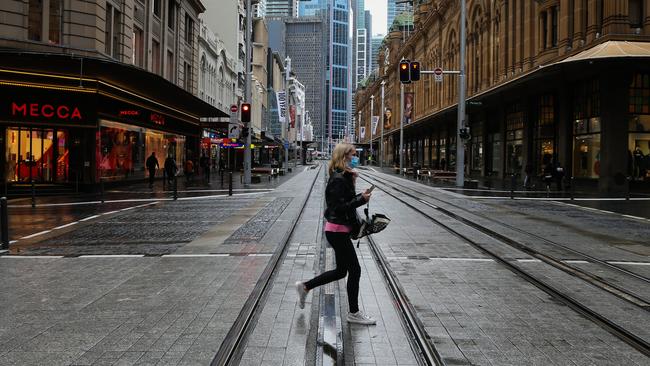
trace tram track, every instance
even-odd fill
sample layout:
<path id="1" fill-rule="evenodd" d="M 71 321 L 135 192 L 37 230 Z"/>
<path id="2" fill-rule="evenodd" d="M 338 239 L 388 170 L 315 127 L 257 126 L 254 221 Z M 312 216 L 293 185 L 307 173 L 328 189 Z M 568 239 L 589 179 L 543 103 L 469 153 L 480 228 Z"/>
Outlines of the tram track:
<path id="1" fill-rule="evenodd" d="M 318 165 L 317 171 L 311 184 L 308 192 L 300 206 L 300 212 L 292 223 L 289 230 L 285 233 L 280 246 L 275 252 L 269 261 L 251 294 L 245 303 L 237 318 L 227 334 L 218 351 L 210 363 L 211 366 L 221 366 L 237 364 L 243 354 L 247 339 L 254 327 L 255 319 L 260 313 L 266 299 L 269 295 L 272 288 L 272 283 L 283 260 L 286 256 L 290 243 L 298 224 L 302 217 L 315 185 L 321 175 L 323 165 Z"/>
<path id="2" fill-rule="evenodd" d="M 493 249 L 482 245 L 453 227 L 428 213 L 415 205 L 397 196 L 392 190 L 399 192 L 453 219 L 477 230 L 489 236 L 498 241 L 534 257 L 558 269 L 591 283 L 571 269 L 572 267 L 539 253 L 535 254 L 533 250 L 516 241 L 456 214 L 422 199 L 423 192 L 418 192 L 419 196 L 413 194 L 389 184 L 385 180 L 378 178 L 373 174 L 364 174 L 363 180 L 381 187 L 391 188 L 383 190 L 384 192 L 443 228 L 513 272 L 522 277 L 542 290 L 570 307 L 575 311 L 581 314 L 645 355 L 650 357 L 650 343 L 632 332 L 582 303 L 574 297 L 565 293 L 546 281 L 542 280 L 498 254 Z M 645 306 L 645 300 L 634 297 L 630 298 L 622 297 L 627 301 L 647 311 L 649 309 Z M 604 284 L 605 288 L 597 286 L 611 293 L 617 291 L 612 287 L 608 287 Z M 404 187 L 413 191 L 417 191 L 409 187 Z M 379 259 L 381 254 L 376 254 Z"/>
<path id="3" fill-rule="evenodd" d="M 426 193 L 398 183 L 392 182 L 388 185 L 387 180 L 368 174 L 375 180 L 384 184 L 401 193 L 416 199 L 420 202 L 450 217 L 476 229 L 529 255 L 572 275 L 576 276 L 632 304 L 650 312 L 650 300 L 636 294 L 632 291 L 624 288 L 605 279 L 602 274 L 597 275 L 572 265 L 561 259 L 543 253 L 520 241 L 516 240 L 458 214 L 437 204 L 422 199 L 423 196 L 470 215 L 500 226 L 508 230 L 528 236 L 536 241 L 581 257 L 590 263 L 602 266 L 608 269 L 629 277 L 634 281 L 643 282 L 643 285 L 650 284 L 650 279 L 646 277 L 611 263 L 553 241 L 536 234 L 529 232 L 511 225 L 475 212 L 449 202 L 441 200 Z M 419 197 L 402 189 L 403 188 L 416 192 Z M 394 184 L 398 184 L 401 188 L 397 188 Z"/>

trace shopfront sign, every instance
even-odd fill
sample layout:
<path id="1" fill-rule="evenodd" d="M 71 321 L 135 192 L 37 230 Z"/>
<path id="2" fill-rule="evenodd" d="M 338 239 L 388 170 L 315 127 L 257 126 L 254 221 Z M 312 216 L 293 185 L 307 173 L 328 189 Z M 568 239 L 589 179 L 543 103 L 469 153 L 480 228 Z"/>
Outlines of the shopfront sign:
<path id="1" fill-rule="evenodd" d="M 74 106 L 32 103 L 16 102 L 11 102 L 11 113 L 12 117 L 29 117 L 36 118 L 40 117 L 49 118 L 56 118 L 62 120 L 83 120 L 82 115 L 78 107 Z"/>

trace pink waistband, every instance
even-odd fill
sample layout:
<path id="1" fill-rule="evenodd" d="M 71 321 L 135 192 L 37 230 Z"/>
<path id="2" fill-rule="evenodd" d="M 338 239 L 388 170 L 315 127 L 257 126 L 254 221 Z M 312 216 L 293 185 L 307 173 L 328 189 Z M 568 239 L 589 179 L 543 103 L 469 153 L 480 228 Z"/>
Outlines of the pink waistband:
<path id="1" fill-rule="evenodd" d="M 326 222 L 325 227 L 325 231 L 328 232 L 336 232 L 347 233 L 351 232 L 351 228 L 350 226 Z"/>

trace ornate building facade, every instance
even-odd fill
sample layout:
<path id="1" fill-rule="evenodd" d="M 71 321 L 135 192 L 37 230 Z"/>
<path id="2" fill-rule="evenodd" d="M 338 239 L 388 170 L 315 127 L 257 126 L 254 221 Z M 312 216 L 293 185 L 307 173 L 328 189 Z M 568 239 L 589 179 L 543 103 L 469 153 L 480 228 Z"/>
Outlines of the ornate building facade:
<path id="1" fill-rule="evenodd" d="M 574 177 L 577 184 L 605 193 L 623 192 L 631 184 L 634 189 L 648 189 L 650 168 L 645 158 L 650 151 L 650 0 L 467 0 L 467 48 L 466 67 L 468 100 L 475 103 L 468 107 L 466 120 L 472 136 L 466 142 L 466 174 L 489 185 L 504 181 L 513 174 L 522 177 L 527 166 L 539 175 L 548 164 L 563 166 L 568 176 Z M 400 89 L 397 65 L 401 58 L 420 61 L 424 71 L 439 67 L 448 70 L 459 70 L 459 2 L 448 0 L 422 0 L 414 9 L 415 30 L 402 42 L 403 33 L 394 26 L 378 54 L 379 72 L 374 81 L 356 95 L 356 108 L 366 116 L 379 115 L 380 83 L 385 79 L 384 141 L 374 138 L 375 152 L 383 144 L 384 160 L 387 164 L 399 162 L 399 133 Z M 422 74 L 422 80 L 405 85 L 404 155 L 407 167 L 415 163 L 434 169 L 455 170 L 458 76 L 446 74 L 440 83 L 431 76 Z M 370 96 L 375 95 L 374 112 L 370 111 Z M 360 125 L 369 127 L 370 117 Z"/>

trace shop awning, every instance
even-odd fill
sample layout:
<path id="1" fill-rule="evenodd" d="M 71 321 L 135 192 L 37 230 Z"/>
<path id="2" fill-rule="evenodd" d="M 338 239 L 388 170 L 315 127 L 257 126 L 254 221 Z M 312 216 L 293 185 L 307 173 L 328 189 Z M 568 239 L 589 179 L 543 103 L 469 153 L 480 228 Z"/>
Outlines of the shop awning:
<path id="1" fill-rule="evenodd" d="M 617 41 L 607 41 L 575 55 L 558 62 L 559 63 L 564 63 L 588 60 L 610 58 L 629 58 L 650 57 L 650 42 Z"/>

